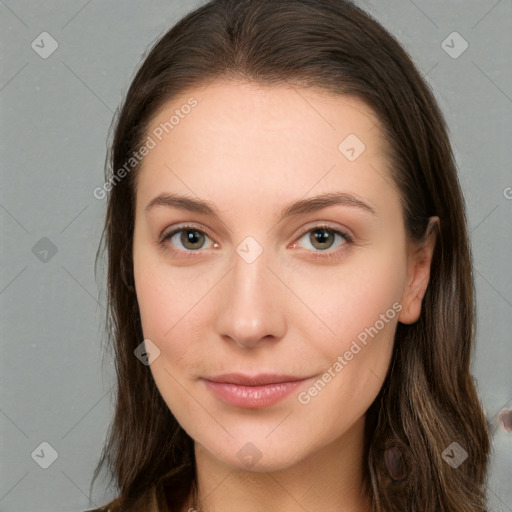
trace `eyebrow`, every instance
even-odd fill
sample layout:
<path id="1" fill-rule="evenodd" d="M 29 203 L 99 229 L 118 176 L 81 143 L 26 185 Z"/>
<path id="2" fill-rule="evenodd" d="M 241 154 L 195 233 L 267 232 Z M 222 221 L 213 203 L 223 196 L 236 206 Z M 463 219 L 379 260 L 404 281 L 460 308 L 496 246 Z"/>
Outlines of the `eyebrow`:
<path id="1" fill-rule="evenodd" d="M 375 209 L 361 199 L 352 194 L 341 192 L 335 192 L 333 193 L 327 193 L 304 199 L 297 200 L 285 206 L 278 217 L 279 221 L 292 216 L 314 212 L 332 206 L 338 205 L 354 207 L 369 213 L 373 215 L 377 215 Z M 161 206 L 189 211 L 210 216 L 220 220 L 221 214 L 218 208 L 210 201 L 200 199 L 175 193 L 165 193 L 159 195 L 150 201 L 144 209 L 147 212 L 157 206 Z"/>

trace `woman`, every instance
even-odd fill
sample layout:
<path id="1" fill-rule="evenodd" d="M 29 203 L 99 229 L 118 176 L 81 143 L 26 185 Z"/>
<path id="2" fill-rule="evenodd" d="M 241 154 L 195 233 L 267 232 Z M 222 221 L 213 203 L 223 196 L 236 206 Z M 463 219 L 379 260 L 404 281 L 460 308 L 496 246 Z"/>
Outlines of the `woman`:
<path id="1" fill-rule="evenodd" d="M 109 193 L 104 235 L 108 252 L 109 335 L 114 349 L 118 383 L 115 416 L 94 478 L 106 461 L 117 486 L 119 497 L 100 510 L 144 511 L 277 510 L 469 512 L 484 511 L 489 434 L 470 370 L 474 330 L 473 276 L 464 205 L 446 126 L 433 94 L 401 46 L 378 22 L 348 1 L 339 0 L 213 0 L 183 18 L 155 44 L 135 76 L 118 117 L 103 191 Z"/>

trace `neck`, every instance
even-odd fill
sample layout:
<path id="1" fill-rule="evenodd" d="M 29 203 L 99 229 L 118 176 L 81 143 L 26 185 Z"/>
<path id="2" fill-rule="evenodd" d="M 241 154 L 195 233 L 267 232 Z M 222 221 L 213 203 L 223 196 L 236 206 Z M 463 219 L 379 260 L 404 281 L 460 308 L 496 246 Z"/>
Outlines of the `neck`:
<path id="1" fill-rule="evenodd" d="M 191 497 L 185 511 L 208 512 L 218 510 L 225 512 L 260 512 L 264 510 L 278 510 L 282 512 L 302 512 L 306 510 L 318 510 L 342 512 L 365 512 L 369 510 L 368 499 L 364 488 L 363 469 L 364 417 L 341 437 L 304 458 L 292 466 L 278 471 L 253 472 L 225 465 L 199 444 L 195 442 L 195 452 L 197 479 L 198 484 Z"/>

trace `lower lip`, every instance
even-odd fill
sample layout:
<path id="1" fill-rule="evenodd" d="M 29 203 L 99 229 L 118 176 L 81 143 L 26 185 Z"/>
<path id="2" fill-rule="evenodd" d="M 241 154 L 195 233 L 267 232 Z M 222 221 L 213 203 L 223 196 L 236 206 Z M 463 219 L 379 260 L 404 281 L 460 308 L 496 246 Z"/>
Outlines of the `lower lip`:
<path id="1" fill-rule="evenodd" d="M 259 386 L 245 386 L 227 383 L 222 383 L 205 380 L 207 387 L 216 395 L 229 404 L 238 407 L 255 409 L 267 407 L 272 405 L 284 398 L 306 381 L 304 380 L 272 384 Z"/>

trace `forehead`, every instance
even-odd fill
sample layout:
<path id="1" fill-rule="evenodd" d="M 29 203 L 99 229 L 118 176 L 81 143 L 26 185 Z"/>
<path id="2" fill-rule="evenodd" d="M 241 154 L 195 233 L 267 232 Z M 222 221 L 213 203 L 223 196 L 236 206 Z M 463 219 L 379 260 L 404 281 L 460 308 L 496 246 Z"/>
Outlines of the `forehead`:
<path id="1" fill-rule="evenodd" d="M 143 159 L 138 181 L 137 200 L 146 201 L 159 192 L 177 190 L 216 201 L 215 195 L 251 198 L 256 200 L 303 196 L 314 187 L 314 193 L 337 190 L 373 195 L 386 184 L 389 189 L 391 181 L 387 174 L 384 148 L 386 143 L 379 127 L 379 121 L 372 109 L 363 101 L 353 96 L 335 95 L 317 90 L 283 86 L 267 87 L 251 83 L 213 82 L 208 85 L 191 89 L 169 101 L 151 120 L 147 134 L 156 144 Z"/>

